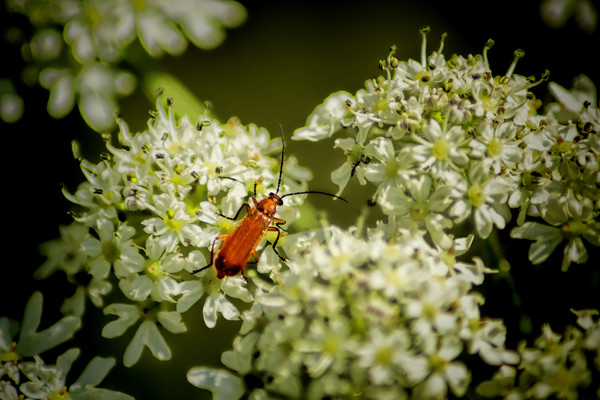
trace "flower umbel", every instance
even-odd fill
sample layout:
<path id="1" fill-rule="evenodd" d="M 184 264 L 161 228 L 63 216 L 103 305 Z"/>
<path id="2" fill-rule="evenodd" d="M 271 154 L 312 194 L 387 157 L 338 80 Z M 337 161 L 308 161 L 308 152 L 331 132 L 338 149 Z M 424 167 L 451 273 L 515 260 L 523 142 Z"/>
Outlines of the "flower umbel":
<path id="1" fill-rule="evenodd" d="M 394 47 L 386 59 L 379 62 L 384 75 L 370 81 L 354 95 L 343 92 L 334 93 L 308 117 L 306 126 L 297 130 L 294 138 L 317 141 L 345 131 L 352 137 L 336 139 L 336 146 L 344 150 L 348 160 L 331 175 L 342 191 L 351 177 L 356 176 L 361 186 L 369 182 L 376 186 L 373 198 L 394 225 L 406 226 L 408 210 L 413 218 L 435 210 L 436 223 L 426 218 L 417 226 L 429 233 L 435 244 L 448 249 L 457 225 L 471 219 L 479 238 L 488 238 L 494 228 L 503 229 L 511 218 L 510 208 L 519 208 L 518 226 L 513 232 L 513 237 L 537 240 L 530 253 L 530 260 L 535 263 L 545 260 L 560 242 L 566 241 L 562 268 L 567 269 L 572 262 L 583 263 L 588 259 L 583 239 L 593 246 L 599 246 L 600 228 L 596 221 L 600 212 L 599 190 L 600 168 L 598 164 L 600 120 L 595 90 L 589 79 L 580 77 L 570 92 L 553 83 L 550 88 L 560 102 L 544 115 L 537 114 L 540 103 L 529 90 L 549 78 L 546 70 L 539 80 L 515 75 L 517 63 L 525 52 L 516 49 L 514 60 L 505 75 L 493 75 L 487 57 L 494 41 L 487 42 L 482 55 L 464 57 L 456 55 L 447 60 L 443 53 L 444 35 L 438 50 L 426 55 L 426 34 L 429 29 L 423 29 L 422 61 L 400 61 L 394 57 Z M 415 192 L 409 181 L 427 182 L 428 192 Z M 440 194 L 445 194 L 445 202 L 440 203 Z M 543 231 L 550 234 L 543 237 L 537 234 Z"/>
<path id="2" fill-rule="evenodd" d="M 115 279 L 125 302 L 116 302 L 105 307 L 104 312 L 119 317 L 104 328 L 103 335 L 110 338 L 120 336 L 130 327 L 137 326 L 137 330 L 124 355 L 125 365 L 134 365 L 138 360 L 144 347 L 148 347 L 158 359 L 170 359 L 170 350 L 161 333 L 164 328 L 173 334 L 187 331 L 181 315 L 204 297 L 203 317 L 207 327 L 215 327 L 219 314 L 228 320 L 239 319 L 240 312 L 232 299 L 251 302 L 253 297 L 243 277 L 217 279 L 214 269 L 207 269 L 196 277 L 189 273 L 207 264 L 215 238 L 231 229 L 230 222 L 219 215 L 233 215 L 254 192 L 255 182 L 257 192 L 274 191 L 278 184 L 280 161 L 264 155 L 278 143 L 270 141 L 266 131 L 253 125 L 246 127 L 234 118 L 224 125 L 203 115 L 195 126 L 185 118 L 179 121 L 174 117 L 172 105 L 160 106 L 161 100 L 147 131 L 131 134 L 124 122 L 120 120 L 119 145 L 107 144 L 109 152 L 98 165 L 82 159 L 81 164 L 86 180 L 71 194 L 65 190 L 66 197 L 80 207 L 74 223 L 63 231 L 65 236 L 60 247 L 43 246 L 50 259 L 38 270 L 37 277 L 44 277 L 62 268 L 72 280 L 79 280 L 96 306 L 104 307 L 102 296 L 112 288 L 110 281 Z M 306 180 L 311 175 L 290 158 L 280 188 L 282 192 L 306 191 Z M 63 308 L 81 315 L 85 299 L 82 292 L 78 292 Z M 300 200 L 289 198 L 292 205 Z"/>
<path id="3" fill-rule="evenodd" d="M 518 49 L 506 73 L 493 76 L 487 56 L 494 42 L 488 40 L 481 55 L 444 57 L 444 35 L 437 50 L 427 55 L 427 32 L 424 28 L 421 60 L 399 61 L 393 50 L 379 65 L 383 73 L 354 95 L 338 91 L 324 100 L 296 133 L 298 139 L 318 141 L 339 133 L 334 146 L 343 152 L 344 162 L 330 175 L 342 193 L 351 178 L 368 187 L 368 205 L 381 207 L 374 223 L 363 213 L 351 228 L 338 228 L 322 219 L 320 229 L 298 232 L 274 232 L 281 248 L 265 246 L 269 234 L 236 262 L 230 274 L 224 274 L 218 261 L 240 250 L 228 247 L 252 218 L 234 227 L 241 210 L 256 218 L 261 207 L 255 198 L 306 191 L 310 172 L 298 166 L 292 157 L 284 162 L 279 140 L 271 140 L 267 131 L 233 118 L 223 124 L 208 114 L 178 118 L 172 100 L 159 101 L 146 129 L 134 134 L 121 119 L 117 138 L 106 137 L 107 150 L 96 164 L 83 159 L 73 145 L 86 181 L 64 195 L 75 205 L 74 222 L 61 230 L 62 238 L 41 247 L 48 259 L 35 275 L 42 279 L 61 269 L 78 287 L 60 310 L 69 315 L 47 330 L 62 339 L 78 326 L 87 296 L 111 318 L 102 331 L 104 338 L 116 338 L 130 330 L 131 340 L 124 350 L 123 362 L 128 368 L 138 362 L 146 348 L 160 361 L 172 358 L 167 335 L 187 332 L 187 316 L 197 316 L 209 329 L 225 321 L 242 320 L 240 329 L 217 368 L 200 364 L 187 372 L 188 382 L 220 399 L 296 398 L 441 399 L 449 397 L 578 398 L 595 379 L 600 339 L 596 310 L 576 311 L 578 327 L 568 325 L 561 336 L 544 324 L 540 338 L 516 345 L 513 320 L 504 322 L 492 309 L 499 305 L 519 308 L 521 334 L 531 333 L 525 302 L 521 302 L 503 246 L 496 231 L 510 228 L 512 237 L 532 240 L 528 258 L 535 264 L 543 262 L 564 242 L 562 269 L 591 259 L 592 246 L 600 246 L 600 162 L 600 121 L 595 90 L 587 79 L 579 77 L 572 91 L 551 85 L 558 102 L 544 111 L 530 89 L 549 78 L 545 72 L 539 80 L 516 75 L 517 62 L 525 53 Z M 50 375 L 52 383 L 24 386 L 31 397 L 74 395 L 80 387 L 65 385 L 65 372 L 78 353 L 69 349 L 50 367 L 37 358 L 24 370 L 13 367 L 23 351 L 45 350 L 55 336 L 36 330 L 39 317 L 25 317 L 20 339 L 15 343 L 3 332 L 15 330 L 0 319 L 3 370 L 10 383 L 0 382 L 0 394 L 17 390 L 19 373 L 38 383 Z M 266 212 L 261 233 L 295 219 L 296 208 L 281 206 L 278 220 Z M 512 302 L 482 294 L 498 283 L 508 283 Z M 482 362 L 498 370 L 492 378 L 470 368 Z M 102 359 L 91 364 L 103 371 L 112 362 Z M 292 206 L 300 203 L 299 197 L 289 197 Z M 84 382 L 97 382 L 84 373 Z"/>
<path id="4" fill-rule="evenodd" d="M 393 245 L 385 241 L 383 232 L 372 231 L 368 243 L 355 237 L 355 233 L 328 226 L 325 232 L 325 243 L 314 242 L 290 264 L 290 269 L 281 273 L 280 284 L 269 290 L 256 293 L 256 306 L 244 313 L 242 319 L 246 321 L 231 350 L 224 353 L 222 359 L 230 371 L 199 367 L 191 369 L 187 379 L 196 386 L 210 390 L 217 396 L 234 386 L 236 399 L 249 392 L 251 396 L 281 396 L 294 398 L 350 397 L 359 394 L 366 398 L 396 398 L 411 394 L 416 397 L 444 398 L 449 390 L 459 397 L 464 394 L 470 382 L 470 373 L 458 357 L 473 346 L 488 322 L 472 310 L 473 304 L 479 304 L 476 295 L 470 292 L 472 284 L 459 272 L 435 261 L 441 253 L 405 229 Z M 326 266 L 338 263 L 339 254 L 336 248 L 355 249 L 364 255 L 346 258 L 342 267 L 330 268 Z M 501 342 L 496 341 L 498 355 L 505 351 L 507 361 L 512 359 Z M 464 335 L 460 332 L 466 324 L 473 327 L 472 335 Z M 303 239 L 298 235 L 287 240 Z"/>

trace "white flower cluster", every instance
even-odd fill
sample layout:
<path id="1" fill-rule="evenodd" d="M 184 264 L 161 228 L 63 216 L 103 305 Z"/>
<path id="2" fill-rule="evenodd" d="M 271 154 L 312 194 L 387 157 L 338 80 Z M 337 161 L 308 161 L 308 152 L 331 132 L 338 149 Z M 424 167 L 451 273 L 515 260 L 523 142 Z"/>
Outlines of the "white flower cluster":
<path id="1" fill-rule="evenodd" d="M 76 294 L 64 304 L 63 313 L 79 315 L 83 314 L 86 294 L 98 308 L 104 306 L 103 296 L 111 290 L 115 280 L 128 302 L 110 304 L 104 308 L 104 313 L 119 317 L 105 326 L 102 335 L 109 338 L 119 336 L 132 326 L 138 324 L 137 332 L 124 354 L 124 365 L 136 364 L 145 345 L 160 359 L 169 359 L 171 353 L 157 326 L 174 333 L 187 331 L 181 315 L 205 295 L 203 315 L 207 327 L 215 327 L 219 313 L 227 320 L 239 319 L 240 312 L 228 298 L 251 302 L 252 296 L 242 275 L 222 280 L 216 278 L 215 268 L 209 268 L 197 278 L 189 273 L 209 264 L 211 246 L 216 237 L 231 230 L 233 222 L 219 215 L 232 216 L 255 191 L 262 196 L 269 190 L 274 192 L 278 184 L 280 161 L 275 157 L 267 157 L 268 152 L 279 156 L 278 140 L 270 141 L 267 131 L 252 125 L 244 127 L 235 118 L 223 125 L 205 116 L 194 126 L 186 118 L 176 122 L 171 105 L 165 109 L 160 104 L 146 131 L 132 135 L 120 120 L 119 146 L 107 143 L 108 151 L 96 165 L 82 159 L 81 166 L 86 179 L 72 195 L 65 190 L 66 197 L 80 207 L 72 224 L 61 229 L 61 238 L 44 244 L 41 251 L 48 258 L 34 275 L 41 280 L 57 270 L 63 270 L 78 287 Z M 281 193 L 305 190 L 310 174 L 291 158 L 286 161 L 286 173 L 280 188 Z M 286 218 L 290 223 L 294 218 L 293 207 L 288 207 Z M 297 204 L 299 200 L 295 198 L 285 203 Z M 286 205 L 279 208 L 285 215 Z"/>
<path id="2" fill-rule="evenodd" d="M 58 357 L 55 365 L 46 365 L 40 354 L 71 338 L 81 326 L 80 317 L 66 316 L 45 330 L 37 331 L 41 315 L 43 298 L 40 292 L 35 292 L 31 297 L 25 309 L 24 315 L 17 341 L 12 341 L 18 331 L 18 324 L 5 317 L 0 317 L 0 400 L 26 399 L 59 400 L 100 398 L 108 400 L 133 400 L 131 396 L 122 393 L 96 387 L 105 377 L 117 360 L 111 358 L 94 357 L 85 368 L 77 380 L 68 387 L 66 385 L 67 375 L 74 361 L 79 357 L 80 349 L 71 348 Z"/>
<path id="3" fill-rule="evenodd" d="M 58 2 L 9 0 L 7 6 L 10 11 L 26 15 L 34 27 L 34 35 L 26 47 L 26 61 L 32 62 L 25 76 L 34 76 L 42 86 L 50 91 L 48 111 L 51 116 L 61 119 L 71 111 L 76 101 L 83 117 L 90 126 L 98 131 L 103 131 L 113 126 L 117 108 L 117 98 L 131 94 L 137 83 L 133 74 L 116 66 L 126 58 L 129 45 L 137 38 L 150 56 L 158 57 L 164 54 L 179 55 L 186 49 L 189 40 L 196 46 L 207 49 L 218 46 L 225 38 L 225 28 L 237 27 L 246 18 L 246 11 L 239 3 L 229 0 L 179 0 L 166 2 L 158 1 L 137 2 L 132 0 L 94 0 L 90 1 L 64 0 Z M 9 101 L 2 96 L 3 104 Z"/>
<path id="4" fill-rule="evenodd" d="M 493 76 L 487 58 L 487 51 L 494 45 L 490 39 L 481 55 L 464 57 L 456 55 L 447 60 L 442 52 L 444 37 L 438 50 L 426 57 L 426 29 L 423 29 L 422 61 L 401 62 L 395 58 L 393 49 L 388 58 L 379 63 L 386 75 L 370 81 L 354 95 L 344 92 L 332 94 L 308 118 L 306 127 L 296 130 L 294 139 L 317 141 L 343 131 L 350 133 L 350 137 L 336 139 L 335 145 L 347 154 L 347 161 L 332 173 L 332 179 L 342 191 L 351 177 L 355 176 L 361 184 L 372 183 L 377 186 L 372 199 L 390 219 L 388 223 L 413 229 L 425 229 L 437 246 L 448 250 L 453 244 L 452 229 L 470 218 L 479 237 L 488 238 L 494 226 L 503 230 L 511 216 L 511 209 L 518 209 L 517 228 L 512 231 L 513 237 L 534 240 L 529 259 L 534 263 L 544 262 L 561 242 L 566 241 L 562 265 L 565 270 L 572 263 L 584 263 L 588 256 L 583 240 L 600 247 L 600 161 L 600 115 L 594 86 L 587 79 L 572 93 L 553 85 L 561 104 L 542 116 L 536 110 L 541 104 L 528 89 L 548 78 L 546 72 L 539 81 L 513 74 L 517 61 L 524 53 L 517 49 L 514 61 L 504 76 Z M 565 107 L 572 118 L 565 121 L 558 118 Z"/>
<path id="5" fill-rule="evenodd" d="M 269 291 L 257 292 L 253 307 L 241 315 L 244 322 L 231 350 L 223 353 L 221 362 L 232 371 L 197 366 L 189 371 L 188 380 L 195 385 L 212 391 L 215 399 L 239 399 L 245 392 L 249 399 L 288 398 L 316 399 L 334 398 L 403 399 L 445 398 L 451 392 L 460 398 L 470 385 L 471 373 L 463 361 L 471 354 L 477 354 L 490 365 L 513 364 L 519 362 L 516 353 L 504 349 L 505 329 L 502 321 L 481 317 L 479 308 L 484 299 L 471 289 L 482 282 L 486 269 L 478 258 L 469 263 L 457 261 L 455 253 L 433 248 L 421 237 L 401 228 L 393 244 L 386 240 L 382 232 L 374 230 L 366 241 L 356 233 L 328 227 L 322 244 L 315 234 L 288 235 L 289 254 L 295 248 L 289 270 L 281 274 L 279 284 Z"/>
<path id="6" fill-rule="evenodd" d="M 61 238 L 41 248 L 48 259 L 35 274 L 41 279 L 60 269 L 78 286 L 76 294 L 65 302 L 62 312 L 82 316 L 86 295 L 107 314 L 117 316 L 103 328 L 103 337 L 117 337 L 135 325 L 137 330 L 124 353 L 125 366 L 136 364 L 145 346 L 161 361 L 172 356 L 160 330 L 176 333 L 187 331 L 181 315 L 202 298 L 205 325 L 215 327 L 219 313 L 225 320 L 244 320 L 232 348 L 222 354 L 223 369 L 201 366 L 190 369 L 187 378 L 192 385 L 212 391 L 215 399 L 328 398 L 418 399 L 473 395 L 471 360 L 500 368 L 495 377 L 479 386 L 482 395 L 501 396 L 516 387 L 527 397 L 570 396 L 589 383 L 590 365 L 582 360 L 582 352 L 598 352 L 598 325 L 591 311 L 579 312 L 579 324 L 585 332 L 569 328 L 562 343 L 547 327 L 533 350 L 523 345 L 516 352 L 505 348 L 506 328 L 502 320 L 481 315 L 484 298 L 474 290 L 490 271 L 478 257 L 466 258 L 474 237 L 487 238 L 495 227 L 505 229 L 513 208 L 517 224 L 511 236 L 534 240 L 529 257 L 534 264 L 544 261 L 562 241 L 566 241 L 562 268 L 588 259 L 584 241 L 600 246 L 600 135 L 600 119 L 594 86 L 582 77 L 570 92 L 554 84 L 550 88 L 559 101 L 544 116 L 537 113 L 540 103 L 528 90 L 537 82 L 513 74 L 520 51 L 505 76 L 493 76 L 487 60 L 488 42 L 482 55 L 444 59 L 441 47 L 427 58 L 424 29 L 421 61 L 399 62 L 392 54 L 380 64 L 386 75 L 370 82 L 354 96 L 344 92 L 334 93 L 308 117 L 307 126 L 294 132 L 297 139 L 320 140 L 345 130 L 352 135 L 335 141 L 348 160 L 331 174 L 341 193 L 351 177 L 376 185 L 371 202 L 379 205 L 387 218 L 363 235 L 361 227 L 344 230 L 324 224 L 323 229 L 287 235 L 280 243 L 289 260 L 284 264 L 272 249 L 262 250 L 255 273 L 218 279 L 214 266 L 194 275 L 190 274 L 209 264 L 214 239 L 232 230 L 231 218 L 253 194 L 303 192 L 311 173 L 297 166 L 293 157 L 285 161 L 285 173 L 280 177 L 279 143 L 264 130 L 233 119 L 223 124 L 205 115 L 196 123 L 174 118 L 172 105 L 158 106 L 146 130 L 133 135 L 121 120 L 118 145 L 107 139 L 107 151 L 97 164 L 81 160 L 86 181 L 66 197 L 81 208 L 74 212 L 75 223 L 61 229 Z M 116 283 L 126 300 L 104 306 L 104 297 Z M 470 220 L 472 235 L 454 237 L 459 224 Z M 290 222 L 294 219 L 293 208 L 280 207 L 277 215 Z M 241 312 L 229 298 L 249 304 Z"/>
<path id="7" fill-rule="evenodd" d="M 326 228 L 321 239 L 317 233 L 287 237 L 286 252 L 292 255 L 289 269 L 276 275 L 277 286 L 259 285 L 252 308 L 241 315 L 244 323 L 232 349 L 221 356 L 227 370 L 200 366 L 190 369 L 187 380 L 198 387 L 212 391 L 215 399 L 322 398 L 427 399 L 466 395 L 472 374 L 465 364 L 476 355 L 487 364 L 500 367 L 498 376 L 481 385 L 481 395 L 504 396 L 505 371 L 522 371 L 525 398 L 577 393 L 589 383 L 590 368 L 571 342 L 560 349 L 559 367 L 545 352 L 557 351 L 546 331 L 533 350 L 521 345 L 517 353 L 504 348 L 506 329 L 502 321 L 480 316 L 480 306 L 485 300 L 473 290 L 489 271 L 478 258 L 467 263 L 456 260 L 469 249 L 473 236 L 454 238 L 453 228 L 470 218 L 476 235 L 486 239 L 495 227 L 504 229 L 514 208 L 519 210 L 513 236 L 535 240 L 529 257 L 537 264 L 547 258 L 561 241 L 568 240 L 562 266 L 587 261 L 582 239 L 599 246 L 600 228 L 597 218 L 600 207 L 599 171 L 600 121 L 593 87 L 583 78 L 571 93 L 555 85 L 551 87 L 560 103 L 545 115 L 536 114 L 541 103 L 527 90 L 539 83 L 513 74 L 522 51 L 515 52 L 515 59 L 505 76 L 493 77 L 486 57 L 492 41 L 487 43 L 482 56 L 444 58 L 441 48 L 427 58 L 424 29 L 421 61 L 400 62 L 392 54 L 380 64 L 386 75 L 370 82 L 354 96 L 344 92 L 334 93 L 308 117 L 307 126 L 296 131 L 295 138 L 318 141 L 346 129 L 351 137 L 336 139 L 336 146 L 344 151 L 348 160 L 331 174 L 341 193 L 351 177 L 356 176 L 361 184 L 374 183 L 376 187 L 371 203 L 377 203 L 388 218 L 362 239 L 359 233 Z M 588 334 L 579 336 L 578 349 L 594 352 L 598 349 L 596 329 L 587 317 Z"/>
<path id="8" fill-rule="evenodd" d="M 597 310 L 585 310 L 575 312 L 578 318 L 577 323 L 580 328 L 568 326 L 563 336 L 553 332 L 548 324 L 543 327 L 542 334 L 536 341 L 533 348 L 527 347 L 525 342 L 520 343 L 518 351 L 521 359 L 518 367 L 514 366 L 503 365 L 490 381 L 484 382 L 477 388 L 477 392 L 483 397 L 501 397 L 506 399 L 547 398 L 576 399 L 580 397 L 581 393 L 579 389 L 587 387 L 592 381 L 593 374 L 588 364 L 591 360 L 596 366 L 596 371 L 600 370 L 600 324 Z M 583 398 L 600 398 L 600 385 L 590 388 L 590 393 Z"/>

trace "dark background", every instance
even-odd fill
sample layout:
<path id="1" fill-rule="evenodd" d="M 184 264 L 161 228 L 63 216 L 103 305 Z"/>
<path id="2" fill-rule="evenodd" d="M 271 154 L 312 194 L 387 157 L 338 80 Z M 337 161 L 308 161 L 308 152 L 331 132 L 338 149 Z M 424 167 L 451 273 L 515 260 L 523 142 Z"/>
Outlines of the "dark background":
<path id="1" fill-rule="evenodd" d="M 244 2 L 249 16 L 241 27 L 228 31 L 225 42 L 211 52 L 189 47 L 185 55 L 147 61 L 152 68 L 165 69 L 177 77 L 202 100 L 210 100 L 221 120 L 237 115 L 244 124 L 254 123 L 276 133 L 281 123 L 286 134 L 289 154 L 294 154 L 315 173 L 311 188 L 335 192 L 338 188 L 330 182 L 330 172 L 345 160 L 339 152 L 315 152 L 310 143 L 290 141 L 293 130 L 303 126 L 307 116 L 329 94 L 340 89 L 355 93 L 367 79 L 379 76 L 378 61 L 387 56 L 390 45 L 397 45 L 397 59 L 420 59 L 420 28 L 429 25 L 428 53 L 438 48 L 440 34 L 448 32 L 443 54 L 479 54 L 489 37 L 496 42 L 489 55 L 493 75 L 503 75 L 513 60 L 513 51 L 521 47 L 525 52 L 514 73 L 539 77 L 548 68 L 551 80 L 569 89 L 573 77 L 586 73 L 596 83 L 600 82 L 599 69 L 595 58 L 600 44 L 598 30 L 592 34 L 583 33 L 571 19 L 562 30 L 551 29 L 541 22 L 538 1 L 475 2 L 375 1 Z M 84 125 L 77 111 L 58 121 L 46 115 L 47 90 L 19 85 L 26 107 L 22 121 L 9 125 L 1 122 L 4 190 L 3 199 L 5 259 L 0 276 L 0 313 L 20 321 L 25 303 L 34 290 L 43 289 L 45 295 L 44 328 L 58 319 L 61 301 L 72 294 L 60 273 L 42 283 L 31 279 L 32 272 L 44 261 L 37 250 L 40 243 L 58 237 L 58 225 L 70 223 L 69 205 L 61 193 L 61 184 L 72 190 L 84 179 L 71 153 L 71 140 L 81 141 L 83 154 L 94 163 L 104 148 L 99 136 Z M 101 386 L 121 390 L 139 399 L 210 398 L 207 392 L 196 389 L 185 381 L 185 372 L 194 365 L 219 364 L 220 349 L 229 345 L 240 324 L 220 321 L 215 329 L 206 329 L 201 319 L 201 303 L 183 316 L 189 331 L 183 335 L 165 335 L 174 357 L 170 362 L 158 362 L 145 350 L 140 362 L 131 368 L 121 367 L 121 355 L 134 332 L 130 329 L 119 341 L 100 338 L 101 328 L 111 319 L 89 305 L 83 328 L 77 335 L 75 345 L 83 348 L 80 364 L 84 366 L 94 354 L 117 357 L 117 366 Z M 508 327 L 518 329 L 524 319 L 532 321 L 534 338 L 542 321 L 552 321 L 554 330 L 562 333 L 564 322 L 575 322 L 568 308 L 598 307 L 598 273 L 591 270 L 597 259 L 598 251 L 590 252 L 591 262 L 584 266 L 572 265 L 567 275 L 560 272 L 560 260 L 533 267 L 523 260 L 512 263 L 513 281 L 497 277 L 486 282 L 486 312 L 493 317 L 516 313 L 516 320 L 507 320 Z M 140 90 L 121 102 L 121 113 L 133 132 L 143 130 L 153 104 Z M 369 195 L 354 181 L 343 194 L 352 201 L 349 210 L 336 210 L 327 199 L 312 198 L 319 209 L 327 210 L 331 222 L 348 225 L 347 213 L 358 213 Z M 23 65 L 17 49 L 2 42 L 2 76 L 17 76 Z M 27 21 L 2 9 L 1 29 L 16 25 L 28 31 Z M 545 84 L 533 90 L 541 99 L 549 99 Z M 513 305 L 513 287 L 522 295 L 519 306 Z M 520 335 L 510 330 L 509 343 L 514 346 Z M 499 242 L 505 246 L 507 234 L 502 234 Z M 523 250 L 509 248 L 510 255 Z M 554 258 L 562 257 L 562 246 Z M 49 364 L 54 358 L 44 357 Z"/>

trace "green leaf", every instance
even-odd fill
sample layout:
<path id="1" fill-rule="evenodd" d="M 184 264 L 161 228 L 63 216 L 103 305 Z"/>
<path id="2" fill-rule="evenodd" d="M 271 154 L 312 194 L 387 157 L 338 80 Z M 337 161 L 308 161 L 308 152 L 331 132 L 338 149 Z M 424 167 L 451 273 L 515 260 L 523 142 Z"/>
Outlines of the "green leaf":
<path id="1" fill-rule="evenodd" d="M 148 98 L 154 100 L 159 89 L 164 92 L 166 98 L 172 98 L 175 114 L 180 117 L 187 114 L 190 118 L 202 115 L 206 112 L 206 108 L 202 102 L 184 85 L 174 76 L 165 72 L 154 72 L 147 75 L 144 81 L 144 89 Z"/>

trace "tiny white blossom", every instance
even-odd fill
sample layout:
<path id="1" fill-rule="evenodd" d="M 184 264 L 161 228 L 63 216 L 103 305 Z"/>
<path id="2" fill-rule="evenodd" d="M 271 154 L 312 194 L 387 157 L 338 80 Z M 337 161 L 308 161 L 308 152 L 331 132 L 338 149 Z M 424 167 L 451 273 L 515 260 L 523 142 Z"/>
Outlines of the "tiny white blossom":
<path id="1" fill-rule="evenodd" d="M 416 398 L 439 399 L 446 397 L 448 388 L 457 396 L 463 396 L 467 390 L 470 379 L 470 373 L 462 362 L 455 360 L 461 350 L 458 340 L 446 336 L 440 340 L 439 347 L 435 348 L 426 348 L 425 350 L 429 357 L 429 362 L 432 373 L 421 383 L 415 389 L 414 394 Z"/>
<path id="2" fill-rule="evenodd" d="M 522 150 L 519 146 L 520 142 L 515 139 L 517 132 L 517 127 L 511 123 L 505 123 L 494 129 L 488 121 L 480 130 L 480 136 L 471 141 L 470 144 L 473 150 L 472 155 L 476 157 L 483 157 L 484 168 L 490 168 L 494 174 L 499 175 L 503 168 L 514 168 L 522 157 Z"/>
<path id="3" fill-rule="evenodd" d="M 319 105 L 307 119 L 307 127 L 296 130 L 292 139 L 299 140 L 308 140 L 315 141 L 330 137 L 344 126 L 344 117 L 346 113 L 346 101 L 350 99 L 351 95 L 346 92 L 341 91 L 335 93 L 330 96 L 320 105 Z"/>
<path id="4" fill-rule="evenodd" d="M 506 202 L 508 195 L 514 187 L 511 183 L 504 178 L 499 176 L 491 176 L 481 161 L 470 167 L 469 174 L 469 182 L 460 179 L 454 187 L 454 190 L 462 193 L 463 199 L 455 202 L 449 213 L 454 216 L 459 220 L 464 219 L 472 213 L 478 234 L 483 238 L 487 238 L 491 232 L 493 225 L 502 230 L 510 216 Z"/>
<path id="5" fill-rule="evenodd" d="M 467 163 L 468 159 L 467 151 L 465 147 L 469 141 L 464 134 L 463 128 L 459 126 L 453 126 L 446 130 L 436 120 L 432 120 L 424 126 L 422 137 L 418 135 L 413 135 L 413 139 L 418 143 L 414 146 L 412 156 L 415 161 L 419 163 L 421 168 L 425 170 L 431 168 L 432 174 L 437 177 L 444 177 L 449 169 L 457 169 Z"/>

